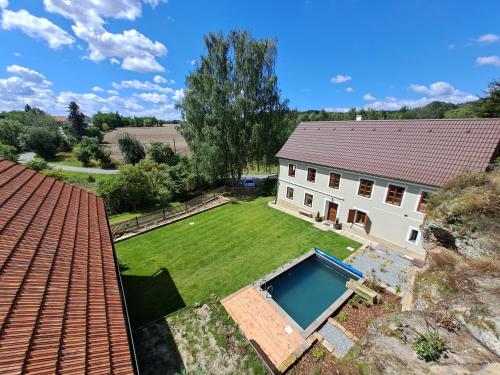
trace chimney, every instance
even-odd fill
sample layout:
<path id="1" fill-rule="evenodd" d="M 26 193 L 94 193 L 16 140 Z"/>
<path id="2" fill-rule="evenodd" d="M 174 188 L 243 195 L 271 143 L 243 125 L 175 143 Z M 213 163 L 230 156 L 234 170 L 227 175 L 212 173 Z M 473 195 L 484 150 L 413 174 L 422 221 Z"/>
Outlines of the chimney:
<path id="1" fill-rule="evenodd" d="M 362 121 L 362 115 L 356 115 L 356 121 Z"/>

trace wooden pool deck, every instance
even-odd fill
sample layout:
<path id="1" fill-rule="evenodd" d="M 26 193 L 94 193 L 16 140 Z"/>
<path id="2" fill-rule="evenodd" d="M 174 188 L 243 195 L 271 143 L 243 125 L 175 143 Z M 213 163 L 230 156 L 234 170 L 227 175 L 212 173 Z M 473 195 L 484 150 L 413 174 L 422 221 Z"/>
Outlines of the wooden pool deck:
<path id="1" fill-rule="evenodd" d="M 221 300 L 221 302 L 227 311 L 240 328 L 247 338 L 256 348 L 272 368 L 281 369 L 283 365 L 295 351 L 306 344 L 306 340 L 302 336 L 279 311 L 277 311 L 274 307 L 262 294 L 258 292 L 254 286 L 250 285 Z"/>

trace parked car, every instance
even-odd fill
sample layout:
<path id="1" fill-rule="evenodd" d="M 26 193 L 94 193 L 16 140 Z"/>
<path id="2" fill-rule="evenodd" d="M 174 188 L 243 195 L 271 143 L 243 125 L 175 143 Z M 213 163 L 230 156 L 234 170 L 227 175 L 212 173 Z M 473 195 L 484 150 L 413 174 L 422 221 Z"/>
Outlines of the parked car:
<path id="1" fill-rule="evenodd" d="M 254 179 L 252 178 L 244 178 L 242 182 L 243 187 L 252 187 L 250 188 L 256 187 L 256 184 Z"/>

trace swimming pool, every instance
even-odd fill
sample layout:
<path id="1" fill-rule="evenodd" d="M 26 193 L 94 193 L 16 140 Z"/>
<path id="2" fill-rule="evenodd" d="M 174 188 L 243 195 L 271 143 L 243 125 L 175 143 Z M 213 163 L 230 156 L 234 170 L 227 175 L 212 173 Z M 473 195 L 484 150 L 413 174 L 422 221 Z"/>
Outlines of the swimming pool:
<path id="1" fill-rule="evenodd" d="M 358 280 L 363 274 L 318 249 L 316 249 L 263 279 L 260 288 L 267 298 L 272 299 L 291 319 L 304 331 L 309 331 L 316 325 L 320 324 L 353 293 L 346 286 L 346 282 L 350 279 Z"/>

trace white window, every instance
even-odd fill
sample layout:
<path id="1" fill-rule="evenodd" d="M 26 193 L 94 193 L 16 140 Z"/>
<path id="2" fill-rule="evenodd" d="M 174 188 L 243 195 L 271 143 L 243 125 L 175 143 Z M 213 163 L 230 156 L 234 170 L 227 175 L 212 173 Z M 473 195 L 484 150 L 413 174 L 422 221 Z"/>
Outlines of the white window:
<path id="1" fill-rule="evenodd" d="M 421 234 L 419 230 L 418 229 L 414 227 L 410 227 L 407 234 L 407 242 L 408 242 L 412 244 L 417 245 L 419 242 Z"/>
<path id="2" fill-rule="evenodd" d="M 293 200 L 294 193 L 294 189 L 290 187 L 287 187 L 286 197 L 291 200 Z"/>
<path id="3" fill-rule="evenodd" d="M 304 206 L 311 207 L 312 207 L 313 201 L 313 195 L 308 193 L 305 193 L 304 200 Z"/>

